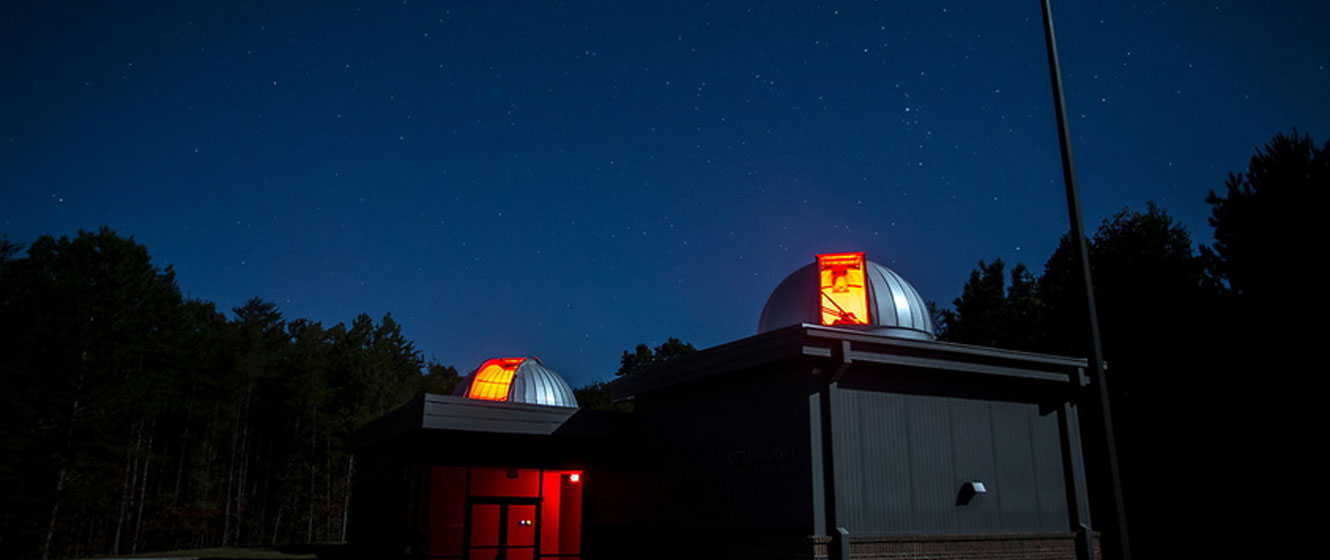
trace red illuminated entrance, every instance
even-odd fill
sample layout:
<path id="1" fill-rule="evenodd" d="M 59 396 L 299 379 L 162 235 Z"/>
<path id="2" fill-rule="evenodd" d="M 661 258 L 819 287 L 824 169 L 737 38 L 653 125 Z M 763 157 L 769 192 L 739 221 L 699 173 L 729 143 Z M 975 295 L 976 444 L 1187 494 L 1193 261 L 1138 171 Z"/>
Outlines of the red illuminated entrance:
<path id="1" fill-rule="evenodd" d="M 536 525 L 539 500 L 530 498 L 505 499 L 472 499 L 469 522 L 468 560 L 533 560 L 536 556 Z"/>
<path id="2" fill-rule="evenodd" d="M 414 526 L 424 534 L 423 552 L 425 557 L 473 560 L 532 560 L 556 558 L 578 560 L 580 553 L 581 516 L 581 471 L 539 469 L 514 469 L 471 467 L 434 467 L 427 469 L 422 481 L 426 487 L 416 513 Z"/>

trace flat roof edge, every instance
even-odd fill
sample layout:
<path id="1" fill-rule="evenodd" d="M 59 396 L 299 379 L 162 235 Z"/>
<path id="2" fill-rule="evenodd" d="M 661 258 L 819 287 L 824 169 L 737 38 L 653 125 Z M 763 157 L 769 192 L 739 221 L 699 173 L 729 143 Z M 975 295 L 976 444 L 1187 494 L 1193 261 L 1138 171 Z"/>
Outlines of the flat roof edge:
<path id="1" fill-rule="evenodd" d="M 872 363 L 902 366 L 924 370 L 945 370 L 972 374 L 1072 384 L 1084 383 L 1083 370 L 1088 367 L 1088 361 L 1083 359 L 946 342 L 920 340 L 859 331 L 854 329 L 807 324 L 799 324 L 771 331 L 680 357 L 658 366 L 621 377 L 611 382 L 611 395 L 618 400 L 689 384 L 771 363 L 800 358 L 845 363 Z"/>

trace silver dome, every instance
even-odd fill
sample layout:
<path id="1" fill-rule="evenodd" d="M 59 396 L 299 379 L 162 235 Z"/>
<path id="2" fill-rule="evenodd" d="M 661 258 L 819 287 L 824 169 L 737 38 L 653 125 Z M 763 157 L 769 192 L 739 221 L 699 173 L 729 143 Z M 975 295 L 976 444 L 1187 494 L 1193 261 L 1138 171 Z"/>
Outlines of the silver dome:
<path id="1" fill-rule="evenodd" d="M 509 387 L 506 402 L 534 404 L 552 406 L 577 408 L 578 404 L 571 388 L 559 374 L 544 366 L 538 358 L 530 357 L 523 359 L 514 372 Z M 478 371 L 486 364 L 482 365 L 461 380 L 453 394 L 466 397 Z"/>
<path id="2" fill-rule="evenodd" d="M 895 272 L 877 263 L 865 259 L 866 266 L 869 315 L 872 324 L 841 327 L 913 339 L 936 340 L 934 328 L 924 301 L 913 287 Z M 758 327 L 760 333 L 802 323 L 819 324 L 821 319 L 819 296 L 819 264 L 815 261 L 791 274 L 776 287 L 762 311 Z"/>

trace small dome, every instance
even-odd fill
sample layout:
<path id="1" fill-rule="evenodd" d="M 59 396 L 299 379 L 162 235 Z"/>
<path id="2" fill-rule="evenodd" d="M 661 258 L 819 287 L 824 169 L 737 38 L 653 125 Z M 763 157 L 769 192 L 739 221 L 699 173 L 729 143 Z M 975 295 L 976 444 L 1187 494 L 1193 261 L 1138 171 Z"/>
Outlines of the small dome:
<path id="1" fill-rule="evenodd" d="M 758 327 L 760 333 L 796 324 L 808 323 L 840 326 L 881 334 L 924 340 L 935 340 L 934 328 L 924 301 L 913 287 L 899 275 L 886 267 L 863 258 L 861 252 L 839 255 L 819 255 L 819 260 L 797 270 L 781 282 L 772 293 L 762 312 Z M 852 263 L 855 256 L 859 257 L 866 280 L 862 284 L 866 297 L 863 305 L 867 316 L 861 325 L 855 317 L 830 300 L 829 289 L 823 286 L 832 275 L 828 267 L 819 264 L 824 257 L 845 258 Z M 825 321 L 828 302 L 851 320 L 848 321 Z"/>
<path id="2" fill-rule="evenodd" d="M 559 374 L 546 367 L 536 357 L 520 358 L 495 358 L 488 360 L 460 382 L 453 394 L 473 399 L 577 408 L 578 404 L 572 390 Z"/>

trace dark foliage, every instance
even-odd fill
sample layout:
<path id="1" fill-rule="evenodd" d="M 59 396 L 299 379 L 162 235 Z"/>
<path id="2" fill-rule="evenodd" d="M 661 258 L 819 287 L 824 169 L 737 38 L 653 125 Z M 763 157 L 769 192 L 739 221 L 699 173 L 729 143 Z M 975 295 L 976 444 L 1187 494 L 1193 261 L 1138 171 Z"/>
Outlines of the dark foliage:
<path id="1" fill-rule="evenodd" d="M 574 390 L 574 394 L 581 408 L 601 410 L 613 410 L 614 406 L 608 382 L 592 382 L 592 383 Z"/>
<path id="2" fill-rule="evenodd" d="M 1211 274 L 1226 288 L 1213 316 L 1217 332 L 1203 344 L 1210 361 L 1204 370 L 1212 380 L 1211 421 L 1195 432 L 1201 444 L 1214 451 L 1208 455 L 1230 467 L 1210 477 L 1215 485 L 1234 477 L 1261 482 L 1236 485 L 1229 501 L 1244 504 L 1247 511 L 1281 511 L 1295 508 L 1289 466 L 1314 463 L 1312 440 L 1283 436 L 1298 433 L 1298 427 L 1319 425 L 1321 403 L 1316 391 L 1300 390 L 1294 381 L 1319 370 L 1314 350 L 1319 347 L 1319 329 L 1311 327 L 1327 308 L 1319 281 L 1317 249 L 1325 237 L 1322 218 L 1330 191 L 1330 143 L 1320 144 L 1295 129 L 1291 134 L 1278 134 L 1253 154 L 1245 170 L 1229 175 L 1223 194 L 1210 193 L 1211 219 L 1215 240 L 1210 248 L 1203 248 Z M 1269 516 L 1254 520 L 1253 532 L 1274 533 L 1284 524 Z"/>
<path id="3" fill-rule="evenodd" d="M 1312 260 L 1305 258 L 1306 248 L 1325 235 L 1318 216 L 1324 211 L 1330 189 L 1330 142 L 1320 147 L 1307 135 L 1299 136 L 1295 128 L 1291 135 L 1278 134 L 1252 157 L 1244 173 L 1230 173 L 1222 196 L 1211 191 L 1206 200 L 1211 206 L 1210 225 L 1215 228 L 1213 249 L 1206 249 L 1213 272 L 1228 284 L 1235 293 L 1267 302 L 1288 294 L 1291 287 L 1310 287 Z"/>
<path id="4" fill-rule="evenodd" d="M 988 265 L 981 261 L 964 286 L 962 295 L 953 301 L 954 309 L 936 311 L 941 323 L 940 338 L 949 341 L 1022 350 L 1036 350 L 1041 348 L 1042 334 L 1042 304 L 1037 292 L 1037 280 L 1023 264 L 1017 264 L 1010 272 L 1011 285 L 1006 284 L 1004 263 L 999 259 Z"/>
<path id="5" fill-rule="evenodd" d="M 1202 457 L 1213 458 L 1208 448 L 1189 435 L 1200 429 L 1196 406 L 1179 407 L 1203 394 L 1184 372 L 1207 370 L 1207 354 L 1198 351 L 1216 331 L 1216 306 L 1221 294 L 1208 276 L 1186 230 L 1153 203 L 1143 212 L 1124 210 L 1104 222 L 1088 242 L 1104 354 L 1109 366 L 1110 396 L 1129 521 L 1136 548 L 1166 550 L 1176 519 L 1167 510 L 1151 506 L 1156 496 L 1171 492 L 1177 496 L 1176 481 L 1195 474 Z M 1001 260 L 979 266 L 972 274 L 953 310 L 943 310 L 947 339 L 960 342 L 1083 357 L 1088 355 L 1086 310 L 1079 269 L 1069 236 L 1064 236 L 1038 278 L 1019 265 L 1012 270 L 1010 286 L 1005 285 Z M 1110 518 L 1110 491 L 1103 458 L 1097 395 L 1092 391 L 1084 394 L 1082 422 L 1096 520 Z"/>
<path id="6" fill-rule="evenodd" d="M 21 246 L 6 240 L 0 246 L 0 485 L 0 558 L 73 557 L 214 546 L 339 540 L 344 537 L 351 476 L 356 467 L 346 444 L 351 430 L 424 390 L 442 390 L 457 377 L 454 369 L 432 364 L 428 376 L 422 376 L 423 361 L 390 315 L 376 323 L 366 315 L 330 328 L 304 319 L 286 320 L 274 304 L 255 298 L 238 308 L 230 321 L 209 303 L 183 299 L 170 269 L 154 268 L 146 248 L 107 229 L 68 238 L 39 237 L 21 258 Z"/>
<path id="7" fill-rule="evenodd" d="M 633 352 L 624 351 L 621 358 L 621 367 L 615 373 L 616 377 L 649 368 L 675 358 L 695 352 L 696 350 L 691 343 L 685 343 L 676 338 L 671 337 L 653 350 L 646 344 L 638 344 Z"/>
<path id="8" fill-rule="evenodd" d="M 1211 205 L 1215 244 L 1195 251 L 1188 232 L 1152 203 L 1144 213 L 1124 210 L 1103 223 L 1088 244 L 1103 350 L 1108 365 L 1110 396 L 1129 521 L 1136 551 L 1167 551 L 1178 547 L 1177 533 L 1223 522 L 1212 514 L 1242 503 L 1249 512 L 1284 508 L 1262 485 L 1239 484 L 1221 497 L 1212 490 L 1238 479 L 1276 479 L 1271 465 L 1287 464 L 1291 452 L 1284 441 L 1268 436 L 1294 425 L 1313 423 L 1311 399 L 1288 391 L 1280 376 L 1310 369 L 1311 330 L 1297 327 L 1295 315 L 1316 316 L 1324 306 L 1317 298 L 1304 299 L 1312 309 L 1289 304 L 1291 298 L 1318 293 L 1307 249 L 1323 236 L 1316 214 L 1323 211 L 1330 186 L 1330 143 L 1319 148 L 1308 135 L 1278 135 L 1256 153 L 1243 173 L 1230 174 L 1223 196 L 1212 192 L 1205 200 Z M 1076 356 L 1088 356 L 1086 306 L 1070 238 L 1064 236 L 1028 295 L 1029 282 L 1013 280 L 1005 295 L 1000 261 L 974 270 L 953 310 L 941 310 L 947 339 Z M 1099 464 L 1097 398 L 1086 398 L 1082 420 L 1092 467 Z M 1107 515 L 1104 471 L 1090 469 L 1097 518 Z M 1182 520 L 1163 504 L 1188 503 L 1197 514 Z M 1012 310 L 1034 310 L 1028 321 L 1017 320 Z"/>
<path id="9" fill-rule="evenodd" d="M 1124 210 L 1104 221 L 1089 243 L 1091 268 L 1106 360 L 1112 363 L 1157 353 L 1161 344 L 1173 347 L 1180 333 L 1188 332 L 1201 307 L 1218 292 L 1205 276 L 1203 262 L 1195 252 L 1188 231 L 1151 202 L 1144 213 Z M 1069 237 L 1065 235 L 1045 266 L 1045 273 L 1039 280 L 1039 292 L 1048 316 L 1049 338 L 1047 350 L 1063 354 L 1088 355 L 1082 335 L 1085 330 L 1085 306 L 1079 271 Z"/>
<path id="10" fill-rule="evenodd" d="M 428 366 L 425 381 L 424 392 L 448 395 L 452 395 L 460 381 L 460 376 L 458 370 L 452 366 L 445 366 L 439 363 L 431 362 Z"/>

